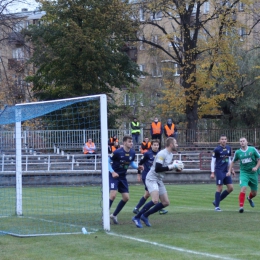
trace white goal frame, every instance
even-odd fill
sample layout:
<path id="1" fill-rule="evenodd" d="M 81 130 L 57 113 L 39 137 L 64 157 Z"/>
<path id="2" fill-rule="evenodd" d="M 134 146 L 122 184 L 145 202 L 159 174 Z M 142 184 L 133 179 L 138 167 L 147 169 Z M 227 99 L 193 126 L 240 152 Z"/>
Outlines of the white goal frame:
<path id="1" fill-rule="evenodd" d="M 102 176 L 102 188 L 103 210 L 103 230 L 110 231 L 109 206 L 109 190 L 108 157 L 108 135 L 107 112 L 107 96 L 104 94 L 99 94 L 101 95 L 86 96 L 74 98 L 55 100 L 49 101 L 35 102 L 19 104 L 16 105 L 15 114 L 16 124 L 15 122 L 16 161 L 16 213 L 19 217 L 23 214 L 22 199 L 22 143 L 21 132 L 22 134 L 21 125 L 21 112 L 20 108 L 25 105 L 45 104 L 47 103 L 64 102 L 74 100 L 86 99 L 91 98 L 95 98 L 99 97 L 100 103 L 100 108 L 101 140 L 102 168 L 101 172 Z"/>

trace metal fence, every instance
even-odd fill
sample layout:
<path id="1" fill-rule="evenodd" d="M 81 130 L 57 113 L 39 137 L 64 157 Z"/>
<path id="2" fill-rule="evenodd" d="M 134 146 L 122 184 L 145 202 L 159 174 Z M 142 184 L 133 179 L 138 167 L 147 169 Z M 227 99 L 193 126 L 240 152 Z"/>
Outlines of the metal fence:
<path id="1" fill-rule="evenodd" d="M 22 131 L 22 140 L 23 148 L 27 149 L 32 148 L 37 150 L 42 149 L 48 150 L 53 149 L 54 145 L 62 147 L 64 149 L 76 147 L 81 148 L 84 143 L 90 138 L 98 145 L 101 139 L 100 130 L 87 130 L 84 129 L 80 130 L 26 130 Z M 190 145 L 201 142 L 218 142 L 220 135 L 225 134 L 228 138 L 228 142 L 238 142 L 240 137 L 246 137 L 249 143 L 258 147 L 260 143 L 260 129 L 256 128 L 254 129 L 221 129 L 199 130 L 193 131 L 185 129 L 178 129 L 178 145 Z M 0 131 L 0 150 L 11 149 L 15 149 L 15 131 Z M 122 142 L 123 135 L 130 134 L 130 129 L 108 129 L 108 136 L 118 135 L 117 136 L 120 142 Z M 150 137 L 150 133 L 149 129 L 141 129 L 140 142 L 142 142 L 144 136 Z"/>

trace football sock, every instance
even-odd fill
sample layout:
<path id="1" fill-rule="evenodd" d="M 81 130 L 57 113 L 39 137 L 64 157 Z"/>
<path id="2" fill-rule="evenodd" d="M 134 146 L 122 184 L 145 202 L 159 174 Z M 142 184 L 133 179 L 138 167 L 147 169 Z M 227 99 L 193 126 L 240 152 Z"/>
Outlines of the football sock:
<path id="1" fill-rule="evenodd" d="M 147 199 L 146 199 L 143 197 L 142 197 L 139 202 L 136 206 L 137 209 L 141 208 L 145 203 Z"/>
<path id="2" fill-rule="evenodd" d="M 143 214 L 145 217 L 149 217 L 148 216 L 157 212 L 163 208 L 164 208 L 163 204 L 161 202 L 159 203 L 158 203 L 148 211 Z"/>
<path id="3" fill-rule="evenodd" d="M 109 207 L 110 209 L 113 203 L 113 200 L 109 199 Z"/>
<path id="4" fill-rule="evenodd" d="M 153 201 L 148 201 L 150 202 L 146 203 L 139 213 L 136 215 L 136 218 L 140 218 L 142 214 L 143 214 L 156 204 L 153 203 Z"/>
<path id="5" fill-rule="evenodd" d="M 254 197 L 250 191 L 249 197 L 248 195 L 249 199 L 252 199 Z"/>
<path id="6" fill-rule="evenodd" d="M 215 207 L 219 207 L 220 201 L 220 192 L 216 192 L 215 195 Z"/>
<path id="7" fill-rule="evenodd" d="M 125 205 L 127 203 L 125 201 L 121 200 L 118 204 L 117 208 L 116 209 L 113 214 L 115 216 L 119 215 L 118 214 L 122 209 Z"/>
<path id="8" fill-rule="evenodd" d="M 240 207 L 243 207 L 244 206 L 245 196 L 247 194 L 240 192 L 239 197 L 239 203 Z"/>
<path id="9" fill-rule="evenodd" d="M 225 190 L 221 193 L 220 197 L 220 201 L 221 201 L 226 198 L 227 195 L 228 197 L 229 193 L 227 190 Z"/>

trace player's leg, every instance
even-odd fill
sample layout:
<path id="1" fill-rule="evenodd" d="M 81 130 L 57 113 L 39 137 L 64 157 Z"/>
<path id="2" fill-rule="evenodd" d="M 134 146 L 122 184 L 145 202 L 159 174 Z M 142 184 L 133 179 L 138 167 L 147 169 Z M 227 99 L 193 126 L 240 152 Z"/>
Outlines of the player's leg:
<path id="1" fill-rule="evenodd" d="M 253 175 L 249 177 L 250 179 L 250 180 L 249 184 L 248 184 L 251 190 L 249 196 L 247 197 L 247 201 L 248 200 L 251 207 L 254 207 L 255 205 L 252 199 L 257 195 L 258 185 L 258 174 L 251 174 Z"/>
<path id="2" fill-rule="evenodd" d="M 128 183 L 126 179 L 127 178 L 121 178 L 123 179 L 119 179 L 118 186 L 118 193 L 119 191 L 122 195 L 122 199 L 118 204 L 113 214 L 110 216 L 114 223 L 114 224 L 118 224 L 117 217 L 117 216 L 119 213 L 123 208 L 129 199 L 129 194 Z"/>
<path id="3" fill-rule="evenodd" d="M 150 215 L 155 213 L 158 212 L 163 209 L 163 208 L 168 206 L 170 202 L 169 201 L 167 192 L 165 186 L 162 181 L 158 181 L 159 190 L 159 194 L 156 190 L 156 192 L 152 192 L 151 195 L 152 201 L 153 201 L 155 205 L 152 207 L 141 216 L 141 220 L 148 226 L 150 227 L 151 225 L 148 218 Z M 160 202 L 157 200 L 160 199 Z"/>
<path id="4" fill-rule="evenodd" d="M 144 205 L 146 201 L 149 197 L 150 195 L 147 188 L 145 184 L 145 179 L 142 179 L 143 182 L 145 187 L 145 191 L 144 196 L 142 196 L 138 203 L 135 207 L 133 211 L 134 214 L 138 214 L 139 213 L 139 209 Z"/>
<path id="5" fill-rule="evenodd" d="M 233 187 L 232 180 L 231 176 L 226 176 L 223 181 L 223 184 L 226 185 L 227 189 L 222 192 L 221 193 L 220 197 L 220 201 L 224 200 L 233 190 L 234 189 Z"/>
<path id="6" fill-rule="evenodd" d="M 244 205 L 246 194 L 246 189 L 248 185 L 249 181 L 249 177 L 248 174 L 244 173 L 241 170 L 240 173 L 240 186 L 241 190 L 240 188 L 239 199 L 239 213 L 243 213 L 244 211 Z"/>
<path id="7" fill-rule="evenodd" d="M 117 194 L 118 186 L 118 178 L 113 178 L 111 173 L 109 173 L 109 186 L 110 190 L 109 199 L 109 207 L 110 209 L 112 205 L 114 200 L 115 200 Z"/>
<path id="8" fill-rule="evenodd" d="M 221 211 L 219 207 L 221 194 L 223 186 L 223 181 L 224 177 L 222 173 L 223 172 L 216 172 L 218 171 L 215 172 L 216 176 L 216 185 L 215 200 L 214 199 L 213 204 L 215 207 L 215 211 Z"/>
<path id="9" fill-rule="evenodd" d="M 132 218 L 132 220 L 139 229 L 140 227 L 141 229 L 142 225 L 140 221 L 142 215 L 152 207 L 156 204 L 158 203 L 159 199 L 159 187 L 156 181 L 154 181 L 146 179 L 146 185 L 150 195 L 152 199 L 152 200 L 145 204 L 143 207 L 136 216 Z"/>

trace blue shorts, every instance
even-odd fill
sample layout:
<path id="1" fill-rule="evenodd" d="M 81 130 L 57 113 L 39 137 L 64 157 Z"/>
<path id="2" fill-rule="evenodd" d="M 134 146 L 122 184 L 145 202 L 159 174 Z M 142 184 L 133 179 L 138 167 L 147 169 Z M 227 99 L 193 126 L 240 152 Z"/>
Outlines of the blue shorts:
<path id="1" fill-rule="evenodd" d="M 145 181 L 145 180 L 147 180 L 142 178 L 143 183 L 145 187 L 145 190 L 148 191 Z"/>
<path id="2" fill-rule="evenodd" d="M 123 193 L 129 193 L 128 182 L 126 178 L 126 176 L 120 176 L 117 178 L 113 178 L 111 173 L 109 173 L 109 184 L 110 190 L 118 190 L 118 192 Z"/>
<path id="3" fill-rule="evenodd" d="M 226 176 L 227 172 L 221 172 L 223 171 L 219 172 L 217 171 L 215 172 L 216 180 L 216 185 L 223 185 L 232 184 L 232 180 L 231 176 Z"/>

